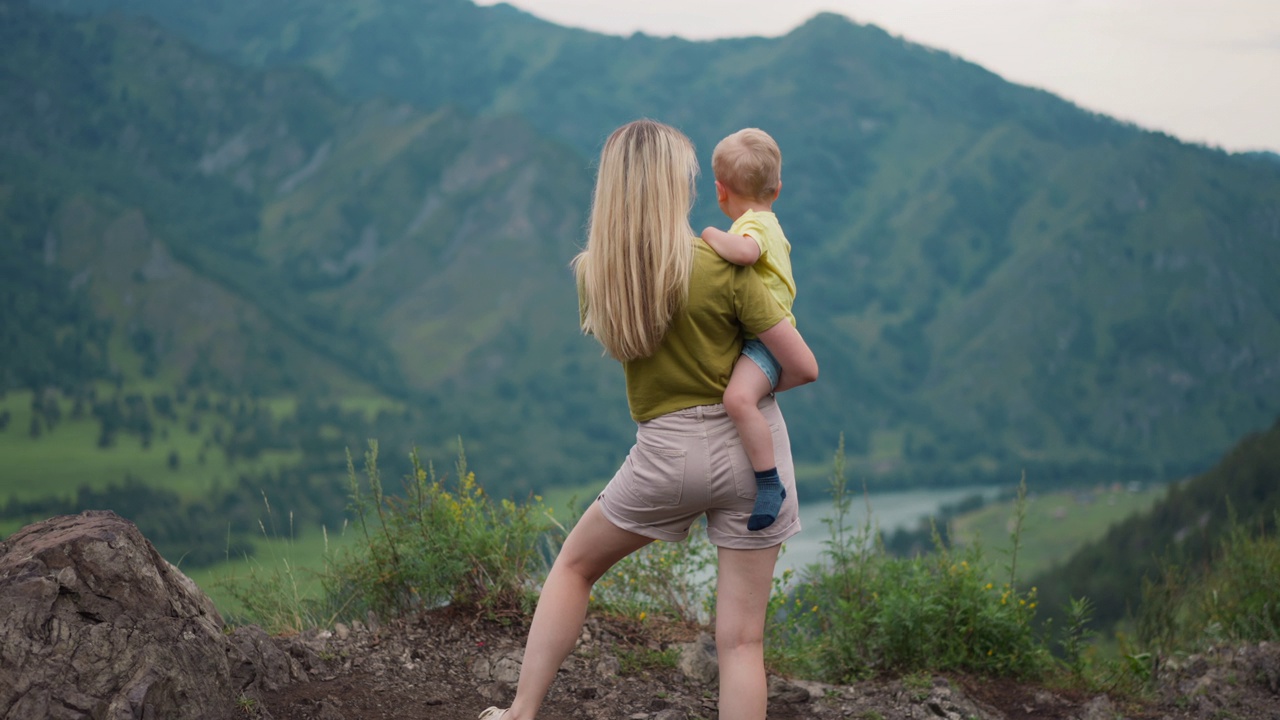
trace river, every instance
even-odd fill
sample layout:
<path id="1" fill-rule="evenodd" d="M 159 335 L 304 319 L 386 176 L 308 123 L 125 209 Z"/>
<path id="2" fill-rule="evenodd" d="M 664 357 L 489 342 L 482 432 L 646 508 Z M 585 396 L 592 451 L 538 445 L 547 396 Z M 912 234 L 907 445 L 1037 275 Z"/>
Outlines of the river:
<path id="1" fill-rule="evenodd" d="M 882 533 L 889 534 L 902 527 L 914 528 L 921 517 L 938 514 L 942 507 L 975 495 L 981 495 L 989 499 L 995 498 L 1001 488 L 997 486 L 971 486 L 959 488 L 933 489 L 858 494 L 854 497 L 845 523 L 851 533 L 861 532 L 867 519 L 867 507 L 869 502 L 872 525 Z M 809 564 L 819 561 L 827 540 L 831 538 L 829 527 L 822 519 L 834 517 L 834 504 L 828 500 L 816 501 L 802 498 L 801 507 L 802 532 L 786 542 L 784 551 L 778 562 L 777 570 L 779 574 L 787 569 L 799 570 Z"/>

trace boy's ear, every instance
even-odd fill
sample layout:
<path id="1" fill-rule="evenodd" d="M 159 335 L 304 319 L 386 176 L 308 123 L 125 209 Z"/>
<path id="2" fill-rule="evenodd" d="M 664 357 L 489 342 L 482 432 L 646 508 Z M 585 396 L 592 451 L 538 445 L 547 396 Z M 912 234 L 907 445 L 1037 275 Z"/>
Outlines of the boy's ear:
<path id="1" fill-rule="evenodd" d="M 773 200 L 776 201 L 780 194 L 783 184 L 781 180 L 779 179 L 777 186 L 773 195 Z"/>
<path id="2" fill-rule="evenodd" d="M 728 198 L 728 189 L 717 179 L 715 182 L 717 201 L 721 203 L 725 202 Z"/>

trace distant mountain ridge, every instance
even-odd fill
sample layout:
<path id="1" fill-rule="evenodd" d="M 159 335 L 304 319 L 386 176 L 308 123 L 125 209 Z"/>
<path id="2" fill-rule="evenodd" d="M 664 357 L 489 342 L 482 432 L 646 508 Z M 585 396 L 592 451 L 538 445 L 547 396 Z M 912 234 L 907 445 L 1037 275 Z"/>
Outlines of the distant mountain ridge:
<path id="1" fill-rule="evenodd" d="M 334 117 L 255 100 L 261 120 L 223 128 L 193 159 L 244 212 L 242 225 L 192 232 L 202 248 L 235 236 L 249 264 L 224 251 L 208 262 L 227 282 L 253 277 L 239 295 L 339 368 L 328 383 L 366 383 L 415 398 L 433 415 L 431 432 L 458 432 L 513 471 L 537 447 L 533 484 L 554 482 L 556 458 L 606 473 L 626 444 L 627 424 L 616 373 L 577 332 L 565 265 L 581 238 L 594 151 L 611 128 L 637 116 L 652 116 L 681 126 L 705 155 L 719 136 L 745 125 L 763 126 L 779 139 L 785 160 L 780 216 L 794 244 L 800 326 L 824 365 L 821 387 L 792 392 L 785 402 L 801 459 L 820 465 L 843 432 L 861 471 L 871 476 L 958 482 L 1013 479 L 1023 467 L 1036 479 L 1123 475 L 1166 478 L 1203 466 L 1239 435 L 1270 423 L 1280 405 L 1280 168 L 1154 135 L 1081 110 L 1041 91 L 1014 86 L 977 66 L 825 13 L 783 37 L 698 42 L 638 35 L 623 39 L 558 27 L 505 6 L 479 8 L 464 0 L 183 4 L 169 0 L 40 0 L 38 7 L 145 14 L 219 56 L 312 81 L 317 74 L 351 99 L 324 95 Z M 255 164 L 288 156 L 289 173 L 259 181 Z M 296 150 L 272 140 L 273 119 L 288 116 Z M 695 213 L 694 226 L 727 222 L 705 200 Z M 198 124 L 206 111 L 195 102 L 185 110 Z M 272 336 L 248 327 L 245 338 Z"/>

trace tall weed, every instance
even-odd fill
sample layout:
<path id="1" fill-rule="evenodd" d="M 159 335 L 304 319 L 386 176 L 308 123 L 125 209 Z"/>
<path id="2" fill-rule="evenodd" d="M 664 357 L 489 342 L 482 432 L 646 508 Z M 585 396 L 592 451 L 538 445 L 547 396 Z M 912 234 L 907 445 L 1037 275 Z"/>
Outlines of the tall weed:
<path id="1" fill-rule="evenodd" d="M 331 625 L 346 609 L 349 599 L 328 593 L 326 587 L 330 564 L 334 557 L 329 548 L 328 529 L 321 527 L 324 537 L 324 567 L 320 569 L 305 569 L 296 567 L 290 557 L 294 537 L 293 516 L 290 512 L 288 532 L 283 535 L 274 523 L 275 515 L 264 493 L 267 522 L 259 518 L 259 528 L 269 553 L 266 557 L 246 556 L 247 568 L 244 575 L 232 574 L 216 579 L 214 583 L 240 607 L 227 620 L 233 623 L 250 622 L 258 624 L 271 633 L 297 633 L 312 627 Z M 284 540 L 284 549 L 279 549 L 279 540 Z"/>
<path id="2" fill-rule="evenodd" d="M 527 613 L 535 604 L 534 582 L 541 577 L 564 529 L 538 496 L 524 504 L 490 498 L 477 483 L 460 444 L 453 483 L 438 475 L 430 464 L 423 466 L 415 450 L 411 454 L 412 474 L 404 479 L 404 495 L 392 495 L 384 491 L 378 467 L 378 444 L 371 440 L 364 457 L 363 480 L 357 474 L 348 453 L 348 472 L 354 516 L 365 541 L 362 547 L 341 556 L 330 574 L 330 592 L 335 595 L 351 594 L 358 606 L 389 614 L 449 604 L 479 609 L 500 616 Z"/>

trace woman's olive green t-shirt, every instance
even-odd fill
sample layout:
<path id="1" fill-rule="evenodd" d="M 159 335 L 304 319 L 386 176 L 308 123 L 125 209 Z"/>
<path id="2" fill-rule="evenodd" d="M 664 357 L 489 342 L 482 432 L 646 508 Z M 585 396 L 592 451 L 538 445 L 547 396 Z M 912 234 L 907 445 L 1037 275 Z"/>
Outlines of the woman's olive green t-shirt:
<path id="1" fill-rule="evenodd" d="M 701 239 L 696 238 L 688 301 L 684 309 L 675 316 L 658 350 L 649 357 L 623 363 L 630 411 L 635 422 L 643 422 L 665 414 L 690 407 L 721 403 L 734 365 L 741 351 L 744 331 L 758 335 L 787 318 L 787 314 L 751 267 L 734 265 L 722 259 Z"/>

